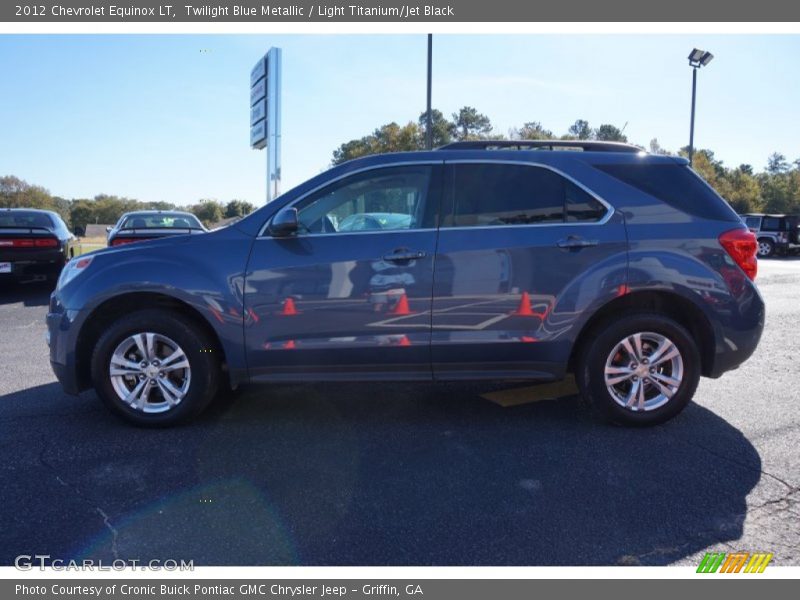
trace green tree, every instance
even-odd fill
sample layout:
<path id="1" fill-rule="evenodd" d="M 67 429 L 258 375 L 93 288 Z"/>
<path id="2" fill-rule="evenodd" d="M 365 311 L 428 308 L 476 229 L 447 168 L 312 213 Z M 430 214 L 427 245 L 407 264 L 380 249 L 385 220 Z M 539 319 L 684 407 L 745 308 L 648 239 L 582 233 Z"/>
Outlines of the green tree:
<path id="1" fill-rule="evenodd" d="M 588 121 L 582 119 L 578 119 L 568 128 L 568 136 L 573 139 L 587 140 L 592 138 L 593 133 Z"/>
<path id="2" fill-rule="evenodd" d="M 393 122 L 378 129 L 374 133 L 374 153 L 383 153 L 418 150 L 424 147 L 423 137 L 418 125 L 409 121 L 404 127 Z"/>
<path id="3" fill-rule="evenodd" d="M 376 129 L 372 134 L 356 140 L 352 140 L 341 145 L 333 154 L 332 164 L 336 165 L 365 155 L 418 150 L 424 147 L 423 137 L 417 124 L 410 122 L 402 127 L 393 121 Z"/>
<path id="4" fill-rule="evenodd" d="M 70 205 L 70 219 L 73 230 L 85 230 L 87 224 L 96 222 L 94 214 L 94 206 L 91 200 L 85 199 L 78 200 L 73 200 Z"/>
<path id="5" fill-rule="evenodd" d="M 768 157 L 767 172 L 774 175 L 787 172 L 790 166 L 785 156 L 781 153 L 775 152 Z"/>
<path id="6" fill-rule="evenodd" d="M 53 210 L 54 206 L 51 195 L 48 190 L 40 186 L 32 185 L 21 179 L 12 175 L 0 178 L 0 206 L 14 208 L 30 208 L 48 210 Z"/>
<path id="7" fill-rule="evenodd" d="M 740 213 L 760 210 L 772 212 L 800 213 L 800 159 L 790 163 L 783 154 L 775 152 L 768 158 L 766 171 L 756 173 L 752 165 L 744 164 L 730 170 L 709 149 L 699 149 L 694 152 L 693 169 Z M 424 113 L 418 123 L 410 123 L 402 127 L 393 122 L 375 129 L 372 134 L 342 144 L 333 154 L 333 163 L 337 164 L 363 155 L 380 153 L 422 149 L 424 145 Z M 453 140 L 502 139 L 502 136 L 493 136 L 490 119 L 472 107 L 466 106 L 453 115 L 453 121 L 447 120 L 440 111 L 433 111 L 434 144 L 438 146 Z M 560 139 L 596 139 L 602 141 L 628 142 L 622 130 L 611 124 L 603 124 L 593 131 L 587 121 L 578 118 Z M 552 139 L 554 134 L 539 122 L 531 121 L 509 131 L 511 139 Z M 649 145 L 651 154 L 672 154 L 653 137 Z M 688 146 L 678 149 L 677 155 L 688 158 Z M 19 184 L 11 180 L 7 187 Z"/>
<path id="8" fill-rule="evenodd" d="M 693 169 L 722 196 L 727 199 L 730 191 L 730 187 L 724 177 L 724 172 L 721 174 L 715 160 L 712 152 L 698 148 L 693 155 Z"/>
<path id="9" fill-rule="evenodd" d="M 530 122 L 526 122 L 521 128 L 511 130 L 511 137 L 515 139 L 526 140 L 549 140 L 555 137 L 551 131 L 544 128 L 540 122 L 534 121 Z"/>
<path id="10" fill-rule="evenodd" d="M 440 110 L 432 109 L 431 113 L 432 121 L 432 143 L 434 148 L 447 144 L 453 141 L 456 132 L 456 128 L 455 124 L 447 119 Z M 418 122 L 418 128 L 424 140 L 426 134 L 427 118 L 427 112 L 423 112 L 420 116 Z"/>
<path id="11" fill-rule="evenodd" d="M 212 199 L 202 199 L 196 204 L 189 207 L 189 211 L 193 213 L 199 219 L 208 227 L 222 220 L 224 212 L 224 207 L 219 201 Z"/>
<path id="12" fill-rule="evenodd" d="M 670 155 L 669 151 L 663 148 L 658 141 L 657 138 L 652 138 L 649 144 L 650 153 L 657 155 Z"/>
<path id="13" fill-rule="evenodd" d="M 246 201 L 234 199 L 230 201 L 225 205 L 224 212 L 224 218 L 241 217 L 248 215 L 255 210 L 255 206 L 252 204 Z"/>
<path id="14" fill-rule="evenodd" d="M 165 211 L 174 210 L 178 208 L 175 204 L 170 202 L 164 201 L 152 201 L 150 202 L 143 203 L 143 208 L 150 210 L 160 210 Z"/>
<path id="15" fill-rule="evenodd" d="M 609 124 L 603 124 L 594 131 L 594 138 L 600 141 L 605 141 L 628 142 L 627 138 L 620 129 L 613 125 Z"/>
<path id="16" fill-rule="evenodd" d="M 0 177 L 0 198 L 6 199 L 22 192 L 30 185 L 26 182 L 17 177 L 12 175 Z"/>
<path id="17" fill-rule="evenodd" d="M 726 198 L 737 213 L 755 212 L 760 210 L 762 206 L 761 189 L 757 179 L 753 176 L 752 169 L 749 165 L 742 165 L 728 173 L 727 177 L 730 187 L 729 195 Z"/>
<path id="18" fill-rule="evenodd" d="M 100 194 L 94 197 L 93 204 L 93 211 L 94 223 L 107 224 L 113 224 L 126 212 L 144 209 L 144 205 L 136 200 L 107 194 Z"/>
<path id="19" fill-rule="evenodd" d="M 337 165 L 353 159 L 368 155 L 371 151 L 370 136 L 365 137 L 348 141 L 343 144 L 333 152 L 332 164 Z"/>
<path id="20" fill-rule="evenodd" d="M 452 115 L 455 131 L 456 139 L 461 140 L 487 139 L 492 129 L 490 118 L 480 113 L 473 107 L 465 106 Z"/>

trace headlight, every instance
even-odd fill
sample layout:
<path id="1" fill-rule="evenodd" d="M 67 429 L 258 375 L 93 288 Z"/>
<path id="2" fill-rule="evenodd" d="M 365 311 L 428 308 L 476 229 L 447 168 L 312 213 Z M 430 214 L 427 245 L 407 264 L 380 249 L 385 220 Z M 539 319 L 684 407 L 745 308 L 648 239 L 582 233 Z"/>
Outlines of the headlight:
<path id="1" fill-rule="evenodd" d="M 93 261 L 93 256 L 88 256 L 86 257 L 79 257 L 71 259 L 64 267 L 59 277 L 56 289 L 62 288 L 77 276 L 86 270 Z"/>

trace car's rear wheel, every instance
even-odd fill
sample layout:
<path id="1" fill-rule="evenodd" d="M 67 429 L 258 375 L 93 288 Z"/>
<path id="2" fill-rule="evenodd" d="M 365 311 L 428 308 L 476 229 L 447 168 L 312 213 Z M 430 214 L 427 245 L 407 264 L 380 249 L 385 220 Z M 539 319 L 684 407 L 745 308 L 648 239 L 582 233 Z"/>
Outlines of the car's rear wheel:
<path id="1" fill-rule="evenodd" d="M 700 358 L 696 342 L 685 328 L 672 319 L 656 313 L 640 312 L 607 321 L 595 330 L 581 352 L 577 367 L 576 377 L 583 399 L 600 416 L 606 420 L 625 425 L 644 426 L 663 423 L 682 411 L 694 395 L 700 376 Z"/>
<path id="2" fill-rule="evenodd" d="M 169 426 L 189 419 L 200 413 L 214 397 L 220 381 L 220 366 L 213 342 L 207 332 L 193 321 L 176 312 L 160 310 L 142 310 L 131 314 L 116 322 L 100 337 L 93 352 L 91 364 L 93 382 L 98 395 L 112 411 L 132 423 L 147 426 Z"/>
<path id="3" fill-rule="evenodd" d="M 758 241 L 758 248 L 757 252 L 759 257 L 764 258 L 771 257 L 775 252 L 775 245 L 773 241 L 768 238 L 759 238 Z"/>

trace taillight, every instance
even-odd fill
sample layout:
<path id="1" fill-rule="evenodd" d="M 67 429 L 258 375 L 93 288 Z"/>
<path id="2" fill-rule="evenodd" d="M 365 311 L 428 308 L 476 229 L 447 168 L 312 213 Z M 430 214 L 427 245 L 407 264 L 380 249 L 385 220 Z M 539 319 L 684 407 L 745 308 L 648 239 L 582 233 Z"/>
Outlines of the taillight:
<path id="1" fill-rule="evenodd" d="M 756 237 L 751 231 L 744 229 L 735 229 L 722 233 L 719 238 L 719 242 L 734 261 L 745 273 L 751 280 L 755 279 L 757 272 L 757 242 Z"/>
<path id="2" fill-rule="evenodd" d="M 56 247 L 60 244 L 56 238 L 7 238 L 3 239 L 0 239 L 0 247 L 27 248 L 52 248 Z"/>
<path id="3" fill-rule="evenodd" d="M 116 238 L 112 241 L 111 246 L 113 247 L 131 243 L 138 241 L 140 241 L 135 238 Z"/>

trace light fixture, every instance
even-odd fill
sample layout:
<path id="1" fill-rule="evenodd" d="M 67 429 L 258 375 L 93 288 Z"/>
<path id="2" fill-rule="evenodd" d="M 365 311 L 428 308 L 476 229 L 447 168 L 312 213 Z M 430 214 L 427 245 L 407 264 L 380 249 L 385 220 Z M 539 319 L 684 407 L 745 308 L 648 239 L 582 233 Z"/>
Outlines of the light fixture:
<path id="1" fill-rule="evenodd" d="M 694 48 L 688 56 L 689 64 L 692 68 L 692 92 L 691 107 L 690 130 L 690 137 L 688 151 L 688 156 L 689 164 L 692 166 L 694 150 L 694 134 L 695 112 L 696 95 L 697 75 L 697 71 L 700 67 L 708 65 L 714 57 L 712 53 L 700 49 Z"/>
<path id="2" fill-rule="evenodd" d="M 702 50 L 696 48 L 691 51 L 688 57 L 689 63 L 693 68 L 697 68 L 708 65 L 714 57 L 712 53 Z"/>

